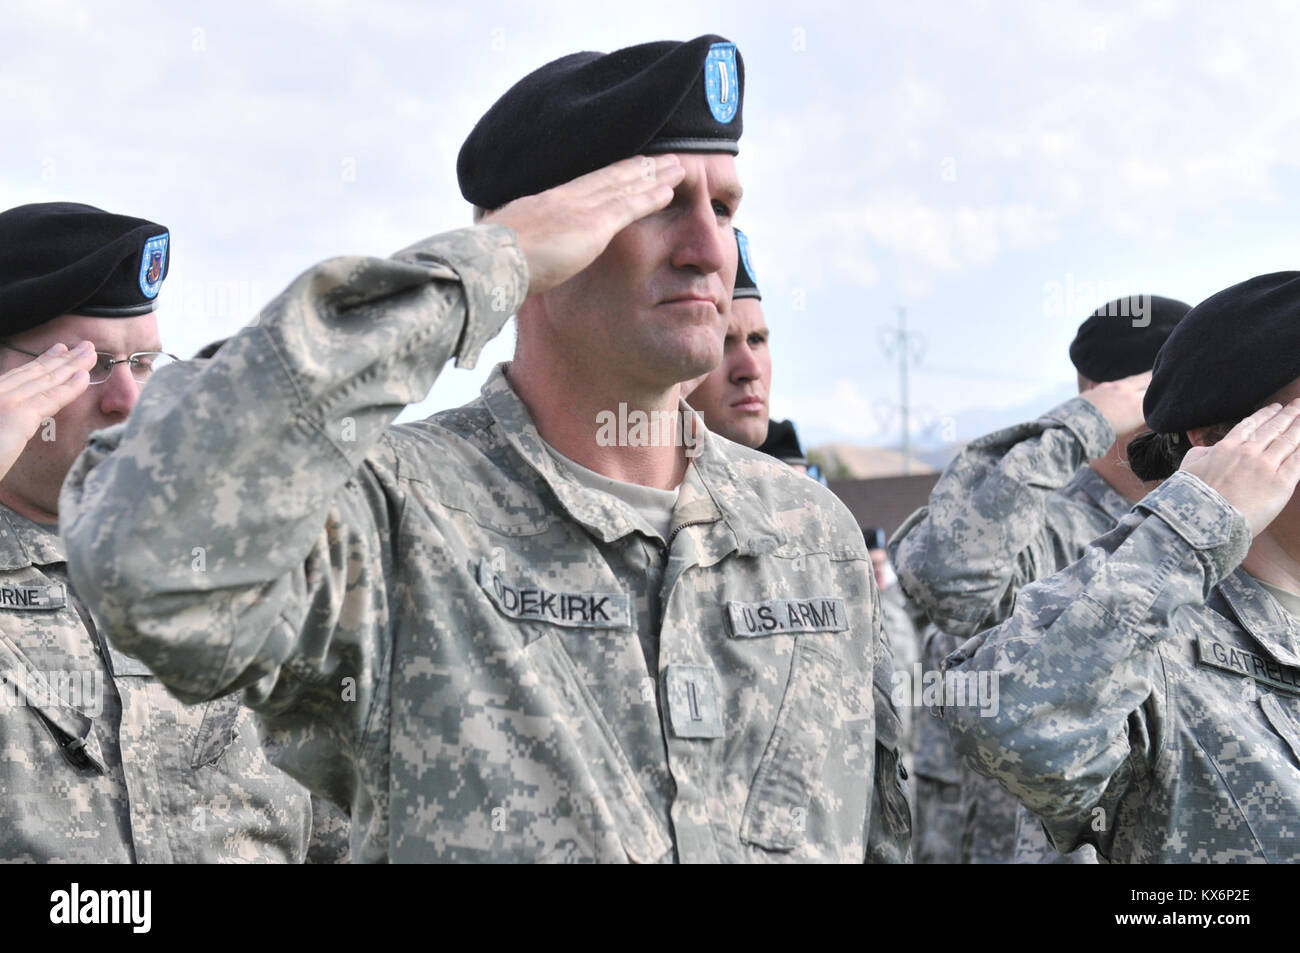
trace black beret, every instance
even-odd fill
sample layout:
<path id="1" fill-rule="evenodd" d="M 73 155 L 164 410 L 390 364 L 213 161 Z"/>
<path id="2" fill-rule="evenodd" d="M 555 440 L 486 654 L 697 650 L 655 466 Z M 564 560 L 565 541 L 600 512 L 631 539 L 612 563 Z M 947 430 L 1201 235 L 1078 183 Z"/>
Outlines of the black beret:
<path id="1" fill-rule="evenodd" d="M 768 454 L 788 464 L 806 465 L 806 460 L 792 421 L 780 421 L 769 419 L 767 436 L 763 443 L 757 448 L 759 452 Z"/>
<path id="2" fill-rule="evenodd" d="M 0 334 L 13 334 L 33 328 L 66 313 L 99 317 L 126 317 L 150 313 L 156 306 L 156 297 L 169 269 L 169 232 L 165 227 L 143 219 L 113 214 L 88 205 L 58 202 L 23 205 L 0 213 Z"/>
<path id="3" fill-rule="evenodd" d="M 463 197 L 480 208 L 495 209 L 516 198 L 536 194 L 632 155 L 677 152 L 720 152 L 736 154 L 742 129 L 743 60 L 734 44 L 717 35 L 706 35 L 687 42 L 664 41 L 641 44 L 609 53 L 579 52 L 548 63 L 517 82 L 481 118 L 461 148 L 456 165 Z"/>
<path id="4" fill-rule="evenodd" d="M 739 229 L 734 229 L 738 248 L 738 262 L 733 295 L 733 299 L 742 298 L 753 298 L 761 300 L 761 296 L 750 257 L 748 237 Z"/>
<path id="5" fill-rule="evenodd" d="M 1174 328 L 1191 308 L 1185 302 L 1149 295 L 1137 295 L 1111 301 L 1099 308 L 1081 324 L 1069 349 L 1070 359 L 1081 375 L 1097 383 L 1117 380 L 1151 370 L 1157 353 Z"/>
<path id="6" fill-rule="evenodd" d="M 1254 412 L 1270 396 L 1300 376 L 1300 272 L 1288 271 L 1256 277 L 1214 294 L 1189 311 L 1159 353 L 1143 405 L 1147 424 L 1156 433 L 1178 433 L 1199 427 L 1236 422 Z"/>

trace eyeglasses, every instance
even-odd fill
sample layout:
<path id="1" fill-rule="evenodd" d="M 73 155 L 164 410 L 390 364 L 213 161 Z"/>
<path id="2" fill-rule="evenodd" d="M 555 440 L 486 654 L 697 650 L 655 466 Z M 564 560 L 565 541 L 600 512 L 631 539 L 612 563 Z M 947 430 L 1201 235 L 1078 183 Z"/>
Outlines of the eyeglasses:
<path id="1" fill-rule="evenodd" d="M 104 383 L 108 380 L 114 366 L 120 364 L 127 364 L 134 379 L 141 383 L 146 382 L 155 371 L 179 360 L 175 355 L 159 351 L 148 351 L 136 352 L 125 358 L 119 359 L 112 354 L 97 351 L 97 363 L 89 372 L 89 381 L 91 385 Z M 0 346 L 34 358 L 42 356 L 6 343 Z"/>

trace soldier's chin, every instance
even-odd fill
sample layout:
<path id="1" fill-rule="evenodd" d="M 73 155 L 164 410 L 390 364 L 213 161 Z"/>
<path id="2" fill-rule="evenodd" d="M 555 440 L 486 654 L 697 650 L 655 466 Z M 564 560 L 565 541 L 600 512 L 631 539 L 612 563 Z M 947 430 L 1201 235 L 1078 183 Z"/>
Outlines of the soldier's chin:
<path id="1" fill-rule="evenodd" d="M 707 372 L 680 382 L 680 394 L 682 398 L 689 401 L 691 396 L 709 377 L 711 372 Z"/>
<path id="2" fill-rule="evenodd" d="M 768 422 L 765 415 L 761 420 L 755 419 L 752 415 L 748 415 L 741 419 L 733 420 L 725 436 L 735 442 L 755 450 L 763 443 L 767 436 Z"/>
<path id="3" fill-rule="evenodd" d="M 677 377 L 684 396 L 699 387 L 721 363 L 723 356 L 721 347 L 711 339 L 691 346 L 697 342 L 691 342 L 682 348 Z"/>

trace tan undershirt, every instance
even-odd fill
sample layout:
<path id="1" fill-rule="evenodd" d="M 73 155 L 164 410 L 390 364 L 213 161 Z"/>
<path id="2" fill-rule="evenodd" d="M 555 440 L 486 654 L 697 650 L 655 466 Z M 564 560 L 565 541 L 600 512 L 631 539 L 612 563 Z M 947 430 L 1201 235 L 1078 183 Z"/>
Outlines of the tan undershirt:
<path id="1" fill-rule="evenodd" d="M 613 479 L 586 468 L 562 454 L 548 443 L 541 441 L 556 462 L 573 480 L 586 488 L 611 495 L 632 507 L 645 523 L 650 535 L 657 535 L 661 542 L 666 542 L 672 527 L 672 515 L 678 499 L 679 489 L 663 490 Z"/>

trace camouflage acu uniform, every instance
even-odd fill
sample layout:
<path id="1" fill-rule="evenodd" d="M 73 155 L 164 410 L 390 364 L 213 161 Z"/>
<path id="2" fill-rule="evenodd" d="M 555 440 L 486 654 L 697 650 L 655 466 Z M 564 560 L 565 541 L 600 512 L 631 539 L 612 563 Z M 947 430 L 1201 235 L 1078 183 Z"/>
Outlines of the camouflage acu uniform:
<path id="1" fill-rule="evenodd" d="M 0 506 L 0 722 L 0 862 L 302 862 L 311 821 L 307 794 L 301 786 L 270 765 L 262 751 L 256 720 L 233 695 L 190 708 L 178 702 L 142 664 L 100 640 L 89 614 L 68 585 L 63 544 L 53 531 Z"/>
<path id="2" fill-rule="evenodd" d="M 961 762 L 954 752 L 953 756 L 960 767 L 960 782 L 959 809 L 961 828 L 959 851 L 961 864 L 998 864 L 1014 862 L 1020 804 L 995 782 L 973 771 Z"/>
<path id="3" fill-rule="evenodd" d="M 961 764 L 952 747 L 947 730 L 941 720 L 925 711 L 916 711 L 914 718 L 914 744 L 913 775 L 915 779 L 915 823 L 913 841 L 913 856 L 918 864 L 955 864 L 961 862 L 962 823 L 961 804 Z M 962 641 L 941 631 L 931 623 L 925 628 L 920 659 L 923 671 L 939 670 L 943 661 Z"/>
<path id="4" fill-rule="evenodd" d="M 307 864 L 345 864 L 351 861 L 350 844 L 351 825 L 348 816 L 338 807 L 318 795 L 311 795 L 312 833 L 305 860 Z"/>
<path id="5" fill-rule="evenodd" d="M 880 596 L 883 629 L 890 649 L 891 659 L 895 671 L 911 672 L 913 666 L 920 658 L 917 630 L 910 613 L 906 599 L 899 587 L 895 585 L 886 589 Z M 901 726 L 901 748 L 910 762 L 913 751 L 914 715 L 912 706 L 899 707 Z"/>
<path id="6" fill-rule="evenodd" d="M 918 510 L 891 539 L 891 554 L 905 592 L 945 631 L 964 638 L 1008 618 L 1020 588 L 1064 568 L 1082 556 L 1088 542 L 1113 528 L 1131 505 L 1088 466 L 1086 460 L 1103 456 L 1116 437 L 1108 421 L 1087 401 L 1075 397 L 1033 422 L 1012 427 L 972 441 L 948 468 L 932 492 L 929 507 Z M 963 863 L 1062 862 L 1032 817 L 996 785 L 962 767 Z M 1095 862 L 1089 847 L 1071 861 Z"/>
<path id="7" fill-rule="evenodd" d="M 944 710 L 960 753 L 1041 816 L 1058 850 L 1090 842 L 1110 861 L 1151 863 L 1300 862 L 1300 624 L 1238 566 L 1249 548 L 1250 532 L 1242 516 L 1195 476 L 1180 471 L 1144 499 L 1112 532 L 1091 543 L 1080 562 L 1022 591 L 1013 618 L 962 647 L 949 661 L 955 670 L 999 672 L 1000 706 L 996 717 L 981 717 L 969 706 Z"/>
<path id="8" fill-rule="evenodd" d="M 767 457 L 706 438 L 681 487 L 669 539 L 661 541 L 633 508 L 564 475 L 499 367 L 473 403 L 419 423 L 389 427 L 401 406 L 424 397 L 448 357 L 467 367 L 526 296 L 527 268 L 509 229 L 487 226 L 439 235 L 389 259 L 335 259 L 306 273 L 203 367 L 177 365 L 156 374 L 126 426 L 98 433 L 66 485 L 62 504 L 79 585 L 87 586 L 117 643 L 144 658 L 181 698 L 213 699 L 240 688 L 277 734 L 286 768 L 332 801 L 351 805 L 353 860 L 719 861 L 904 859 L 910 826 L 876 592 L 862 536 L 847 510 L 824 489 Z M 205 573 L 189 565 L 195 546 L 207 553 Z"/>

